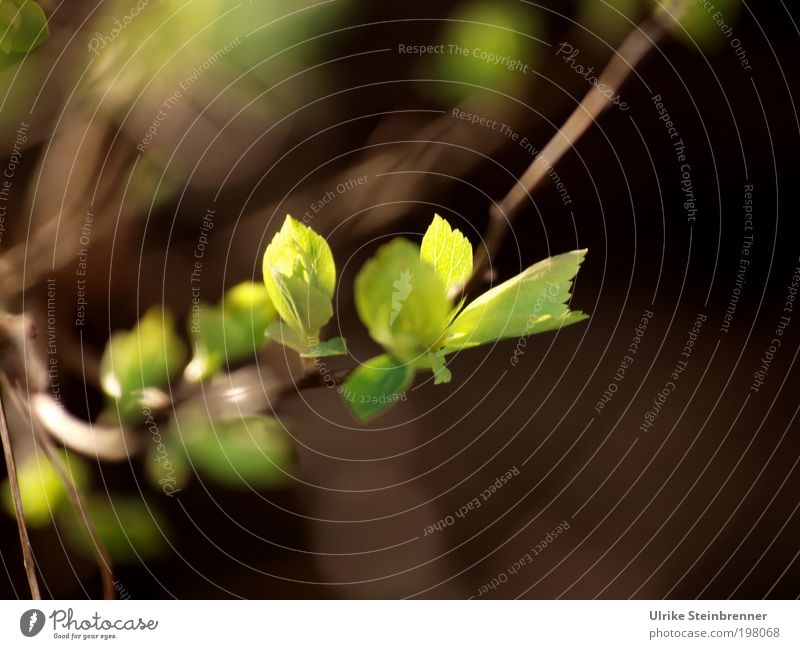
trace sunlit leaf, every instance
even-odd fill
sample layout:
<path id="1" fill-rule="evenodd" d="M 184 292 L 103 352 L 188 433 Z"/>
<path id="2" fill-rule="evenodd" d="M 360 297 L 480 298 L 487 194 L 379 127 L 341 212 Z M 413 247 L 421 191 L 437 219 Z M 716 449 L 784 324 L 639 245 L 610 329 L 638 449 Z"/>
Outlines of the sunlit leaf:
<path id="1" fill-rule="evenodd" d="M 307 336 L 292 329 L 285 322 L 276 322 L 269 326 L 266 331 L 266 337 L 301 354 L 307 354 L 317 337 L 312 336 Z"/>
<path id="2" fill-rule="evenodd" d="M 451 307 L 444 285 L 437 276 L 432 266 L 420 260 L 420 249 L 408 240 L 397 238 L 380 248 L 375 256 L 364 265 L 355 280 L 355 301 L 360 318 L 367 327 L 373 339 L 402 361 L 412 361 L 427 351 L 443 333 Z"/>
<path id="3" fill-rule="evenodd" d="M 307 353 L 301 354 L 305 357 L 312 358 L 317 358 L 347 354 L 346 343 L 345 338 L 337 337 L 329 340 L 312 343 Z"/>
<path id="4" fill-rule="evenodd" d="M 331 302 L 335 288 L 336 270 L 331 250 L 327 242 L 309 227 L 287 216 L 282 228 L 274 237 L 265 252 L 263 260 L 263 273 L 266 289 L 281 318 L 291 329 L 307 338 L 315 336 L 330 319 L 333 313 Z"/>
<path id="5" fill-rule="evenodd" d="M 123 419 L 139 419 L 138 405 L 145 388 L 164 388 L 182 369 L 187 355 L 185 345 L 174 330 L 172 314 L 155 307 L 150 309 L 131 331 L 122 331 L 114 334 L 107 345 L 101 360 L 101 385 L 106 394 L 118 402 Z"/>
<path id="6" fill-rule="evenodd" d="M 199 311 L 190 312 L 188 323 L 188 328 L 193 341 L 194 356 L 186 371 L 186 378 L 191 381 L 202 380 L 212 375 L 225 364 L 253 356 L 266 340 L 265 330 L 277 320 L 277 313 L 263 284 L 245 282 L 234 287 L 226 293 L 220 305 L 215 307 L 200 305 Z"/>
<path id="7" fill-rule="evenodd" d="M 442 343 L 446 353 L 508 338 L 526 336 L 556 329 L 586 319 L 586 315 L 577 311 L 570 311 L 568 304 L 571 296 L 572 280 L 577 273 L 585 255 L 586 250 L 578 250 L 543 260 L 511 279 L 491 289 L 469 304 L 455 319 L 447 331 Z"/>
<path id="8" fill-rule="evenodd" d="M 459 230 L 451 228 L 450 224 L 437 214 L 425 234 L 420 249 L 420 258 L 431 265 L 435 269 L 437 277 L 441 280 L 448 292 L 453 287 L 464 283 L 469 277 L 472 271 L 472 259 L 473 253 L 471 244 Z"/>

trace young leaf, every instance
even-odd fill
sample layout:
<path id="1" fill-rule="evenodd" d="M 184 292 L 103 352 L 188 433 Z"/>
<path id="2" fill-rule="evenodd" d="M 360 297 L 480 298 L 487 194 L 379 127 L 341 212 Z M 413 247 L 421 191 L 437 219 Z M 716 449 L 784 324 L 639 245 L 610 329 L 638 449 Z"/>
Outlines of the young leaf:
<path id="1" fill-rule="evenodd" d="M 405 400 L 405 392 L 412 384 L 415 373 L 412 365 L 400 363 L 388 355 L 382 355 L 371 359 L 360 366 L 352 373 L 343 386 L 342 395 L 347 405 L 355 417 L 362 423 L 378 415 L 399 401 Z"/>
<path id="2" fill-rule="evenodd" d="M 39 528 L 49 525 L 57 511 L 67 502 L 67 493 L 58 473 L 44 453 L 34 453 L 25 458 L 18 466 L 17 473 L 25 520 L 29 526 Z M 87 478 L 87 470 L 82 460 L 72 455 L 60 454 L 59 461 L 64 473 L 73 484 L 80 488 L 86 485 Z M 9 482 L 7 478 L 2 484 L 2 500 L 4 509 L 12 516 L 16 515 Z"/>
<path id="3" fill-rule="evenodd" d="M 26 53 L 38 46 L 48 37 L 49 33 L 46 16 L 39 4 L 31 0 L 3 0 L 0 5 L 0 51 L 7 53 L 13 52 L 20 54 Z"/>
<path id="4" fill-rule="evenodd" d="M 439 280 L 433 267 L 420 259 L 419 247 L 407 240 L 398 237 L 380 248 L 375 256 L 364 265 L 355 280 L 355 302 L 361 320 L 367 327 L 373 339 L 394 355 L 399 361 L 410 362 L 427 352 L 443 333 L 451 307 L 444 284 Z"/>
<path id="5" fill-rule="evenodd" d="M 306 336 L 290 328 L 286 323 L 278 321 L 269 326 L 266 331 L 266 337 L 301 354 L 307 354 L 311 345 L 316 338 L 311 336 Z"/>
<path id="6" fill-rule="evenodd" d="M 420 258 L 432 266 L 448 292 L 455 286 L 462 284 L 468 279 L 472 271 L 472 261 L 473 255 L 472 246 L 463 234 L 458 229 L 452 229 L 448 222 L 437 214 L 428 228 L 422 242 L 420 252 Z"/>
<path id="7" fill-rule="evenodd" d="M 577 273 L 586 253 L 584 249 L 544 259 L 511 279 L 491 289 L 469 304 L 455 319 L 447 331 L 442 341 L 444 352 L 448 353 L 503 339 L 530 335 L 559 328 L 586 319 L 586 315 L 580 312 L 570 311 L 567 303 L 571 296 L 572 280 Z"/>
<path id="8" fill-rule="evenodd" d="M 431 364 L 431 368 L 434 374 L 434 384 L 437 385 L 451 382 L 452 374 L 445 364 L 444 354 L 440 352 L 429 352 L 428 357 Z"/>
<path id="9" fill-rule="evenodd" d="M 150 387 L 163 388 L 181 371 L 187 355 L 185 345 L 174 331 L 172 315 L 155 306 L 147 312 L 133 330 L 114 333 L 107 345 L 101 360 L 101 385 L 105 393 L 117 401 L 123 418 L 139 418 L 138 404 L 145 389 Z"/>
<path id="10" fill-rule="evenodd" d="M 315 336 L 324 324 L 329 321 L 333 314 L 331 301 L 334 293 L 336 273 L 332 252 L 326 241 L 309 227 L 287 216 L 283 226 L 266 249 L 263 260 L 263 275 L 266 288 L 271 299 L 282 319 L 289 327 L 306 338 Z"/>
<path id="11" fill-rule="evenodd" d="M 108 495 L 91 495 L 87 501 L 87 508 L 98 535 L 108 551 L 113 562 L 136 562 L 157 557 L 167 548 L 166 537 L 169 532 L 168 523 L 154 506 L 143 501 L 141 495 L 133 496 L 115 496 L 110 502 Z M 96 550 L 88 535 L 84 521 L 79 519 L 72 510 L 65 512 L 61 520 L 68 540 L 74 548 L 88 557 L 95 557 Z"/>
<path id="12" fill-rule="evenodd" d="M 317 341 L 310 344 L 308 352 L 301 355 L 307 358 L 319 358 L 347 354 L 346 343 L 345 338 L 337 337 L 326 341 Z"/>
<path id="13" fill-rule="evenodd" d="M 181 427 L 186 430 L 183 439 L 188 459 L 195 469 L 217 483 L 234 488 L 241 488 L 249 485 L 255 487 L 278 487 L 287 480 L 287 475 L 294 463 L 294 450 L 290 439 L 276 420 L 265 416 L 251 416 L 214 422 L 198 418 L 196 423 Z"/>
<path id="14" fill-rule="evenodd" d="M 195 381 L 204 379 L 214 374 L 227 362 L 234 362 L 254 355 L 264 342 L 266 329 L 277 320 L 277 313 L 263 284 L 245 282 L 230 288 L 217 308 L 201 305 L 201 311 L 189 313 L 188 328 L 193 341 L 194 357 L 185 372 L 186 380 Z"/>

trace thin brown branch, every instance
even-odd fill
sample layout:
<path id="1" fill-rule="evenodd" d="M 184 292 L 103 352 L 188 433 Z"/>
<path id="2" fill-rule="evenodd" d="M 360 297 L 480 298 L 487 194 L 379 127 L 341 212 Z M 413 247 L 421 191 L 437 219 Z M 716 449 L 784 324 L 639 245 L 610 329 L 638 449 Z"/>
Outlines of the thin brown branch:
<path id="1" fill-rule="evenodd" d="M 32 599 L 37 600 L 41 599 L 41 594 L 36 574 L 32 548 L 24 518 L 24 513 L 13 452 L 12 448 L 3 399 L 5 383 L 0 389 L 0 430 L 10 486 L 13 499 L 25 569 Z"/>
<path id="2" fill-rule="evenodd" d="M 94 548 L 96 561 L 100 570 L 103 587 L 103 597 L 107 600 L 116 599 L 116 592 L 114 584 L 113 566 L 107 549 L 99 535 L 91 517 L 74 483 L 65 473 L 57 455 L 53 444 L 46 432 L 40 426 L 35 425 L 37 440 L 47 456 L 57 473 L 66 490 L 75 512 L 79 517 L 86 528 Z"/>
<path id="3" fill-rule="evenodd" d="M 322 373 L 316 366 L 305 373 L 298 379 L 289 381 L 276 390 L 272 406 L 274 408 L 281 400 L 298 392 L 316 388 L 340 385 L 349 377 L 356 368 L 348 368 Z"/>
<path id="4" fill-rule="evenodd" d="M 604 111 L 614 104 L 597 86 L 602 86 L 610 97 L 615 95 L 637 66 L 668 31 L 670 18 L 665 12 L 654 14 L 633 30 L 615 53 L 598 80 L 564 124 L 537 156 L 522 176 L 503 199 L 491 206 L 489 220 L 483 246 L 477 248 L 473 265 L 473 273 L 463 289 L 468 294 L 484 281 L 483 277 L 498 251 L 513 222 L 526 206 L 531 195 L 565 154 L 572 148 Z"/>

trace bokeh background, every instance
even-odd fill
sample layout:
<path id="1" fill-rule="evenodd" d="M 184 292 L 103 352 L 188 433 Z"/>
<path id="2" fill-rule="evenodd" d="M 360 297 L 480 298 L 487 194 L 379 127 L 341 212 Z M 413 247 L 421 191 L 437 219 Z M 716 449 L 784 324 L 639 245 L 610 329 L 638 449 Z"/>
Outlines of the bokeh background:
<path id="1" fill-rule="evenodd" d="M 573 306 L 592 314 L 583 324 L 528 339 L 519 364 L 511 365 L 515 340 L 462 353 L 452 360 L 453 383 L 440 387 L 420 378 L 404 403 L 367 425 L 357 425 L 333 390 L 314 389 L 284 400 L 276 416 L 295 449 L 282 477 L 264 485 L 198 471 L 175 498 L 147 481 L 147 456 L 111 463 L 84 458 L 81 484 L 114 556 L 118 591 L 130 598 L 471 598 L 794 598 L 800 595 L 797 382 L 800 312 L 793 312 L 762 386 L 751 389 L 779 323 L 800 258 L 797 221 L 798 17 L 792 2 L 720 2 L 716 8 L 729 33 L 708 15 L 660 43 L 621 91 L 628 109 L 611 108 L 554 168 L 564 188 L 547 181 L 533 195 L 498 254 L 492 276 L 503 280 L 542 258 L 579 247 L 590 249 L 574 291 Z M 111 332 L 132 326 L 153 304 L 170 308 L 180 326 L 190 312 L 193 256 L 207 209 L 215 210 L 203 263 L 202 299 L 211 304 L 238 281 L 260 281 L 262 252 L 287 213 L 303 216 L 330 241 L 340 274 L 330 335 L 344 335 L 356 362 L 378 350 L 358 321 L 352 301 L 352 278 L 381 242 L 398 234 L 418 239 L 436 211 L 480 245 L 492 201 L 501 199 L 533 159 L 528 146 L 542 148 L 590 88 L 575 64 L 600 70 L 635 24 L 654 9 L 646 0 L 365 2 L 357 1 L 46 1 L 50 37 L 30 54 L 5 57 L 0 68 L 0 145 L 13 172 L 0 243 L 0 295 L 5 311 L 30 314 L 43 334 L 36 340 L 46 356 L 50 318 L 57 341 L 57 380 L 65 407 L 88 422 L 102 411 L 99 360 Z M 46 597 L 98 597 L 101 591 L 98 571 L 52 487 L 45 494 L 32 542 Z M 0 514 L 1 596 L 28 597 L 14 519 Z M 508 70 L 471 56 L 402 53 L 401 45 L 462 45 L 520 60 L 527 70 Z M 648 430 L 641 426 L 677 364 L 699 313 L 705 318 L 685 369 Z M 266 383 L 295 377 L 300 367 L 279 348 L 268 345 L 256 360 Z M 41 462 L 23 416 L 9 416 L 19 461 Z M 88 248 L 85 324 L 76 328 L 76 273 L 82 248 Z M 454 514 L 510 470 L 514 477 L 463 518 Z M 686 150 L 683 164 L 653 100 L 659 94 Z M 453 117 L 453 107 L 509 125 L 506 134 Z M 616 378 L 646 311 L 652 313 L 624 379 Z M 579 51 L 571 61 L 558 53 L 562 42 Z M 738 300 L 727 330 L 723 325 L 735 289 Z M 751 235 L 746 273 L 740 274 L 743 246 Z M 341 192 L 338 185 L 365 175 L 366 182 Z M 317 212 L 311 207 L 330 191 L 335 196 Z M 602 409 L 596 407 L 611 384 L 615 392 Z M 686 171 L 695 205 L 686 207 Z"/>

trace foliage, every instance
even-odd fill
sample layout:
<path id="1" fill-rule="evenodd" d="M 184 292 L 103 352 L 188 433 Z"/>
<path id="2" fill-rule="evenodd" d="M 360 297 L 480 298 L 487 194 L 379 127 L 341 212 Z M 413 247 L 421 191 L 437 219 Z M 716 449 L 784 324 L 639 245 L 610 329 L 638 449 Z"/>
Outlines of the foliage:
<path id="1" fill-rule="evenodd" d="M 112 561 L 117 562 L 135 562 L 154 558 L 160 555 L 167 547 L 166 539 L 170 529 L 168 523 L 158 509 L 144 501 L 141 495 L 132 496 L 91 494 L 86 503 L 87 510 L 98 536 L 106 548 Z M 95 549 L 87 530 L 86 525 L 74 512 L 64 510 L 61 517 L 61 524 L 65 531 L 66 538 L 73 547 L 87 557 L 92 558 L 95 554 Z"/>
<path id="2" fill-rule="evenodd" d="M 457 351 L 510 338 L 518 338 L 553 330 L 586 319 L 586 314 L 568 309 L 572 282 L 585 256 L 586 250 L 578 250 L 541 261 L 513 278 L 489 290 L 462 309 L 463 301 L 454 305 L 452 295 L 472 273 L 472 247 L 464 236 L 436 214 L 424 237 L 421 249 L 408 240 L 398 238 L 381 247 L 356 277 L 355 298 L 359 316 L 373 337 L 389 354 L 370 360 L 353 373 L 344 386 L 343 395 L 353 414 L 361 421 L 371 418 L 402 399 L 417 370 L 433 370 L 435 384 L 450 382 L 451 374 L 446 365 L 445 356 Z"/>
<path id="3" fill-rule="evenodd" d="M 68 501 L 67 489 L 62 482 L 56 469 L 43 453 L 31 453 L 17 465 L 17 474 L 25 521 L 30 527 L 39 528 L 49 525 L 55 515 Z M 85 486 L 87 479 L 87 473 L 82 461 L 73 455 L 64 454 L 59 455 L 60 467 L 65 476 L 78 488 Z M 3 507 L 11 516 L 15 515 L 14 505 L 8 478 L 2 484 L 2 499 Z"/>
<path id="4" fill-rule="evenodd" d="M 282 486 L 294 463 L 294 452 L 291 441 L 279 423 L 273 417 L 261 416 L 237 417 L 211 421 L 205 416 L 187 408 L 180 411 L 172 425 L 166 432 L 163 441 L 152 446 L 146 461 L 147 475 L 155 486 L 170 485 L 168 493 L 172 494 L 185 487 L 194 473 L 223 486 L 238 488 L 250 487 L 273 488 Z"/>
<path id="5" fill-rule="evenodd" d="M 459 296 L 472 273 L 472 247 L 467 238 L 436 214 L 419 245 L 399 237 L 382 246 L 357 274 L 354 290 L 357 313 L 371 336 L 387 352 L 355 368 L 339 391 L 356 419 L 366 422 L 403 398 L 418 371 L 433 371 L 435 384 L 448 383 L 452 377 L 445 360 L 448 354 L 485 344 L 550 331 L 584 320 L 587 315 L 569 308 L 572 284 L 587 251 L 577 250 L 543 260 L 466 304 Z M 327 241 L 309 227 L 288 216 L 267 247 L 263 257 L 264 286 L 246 282 L 230 289 L 217 307 L 202 306 L 198 315 L 189 317 L 189 331 L 195 354 L 183 374 L 188 381 L 204 380 L 219 372 L 227 362 L 250 357 L 269 339 L 309 359 L 348 354 L 343 338 L 320 339 L 321 330 L 332 318 L 336 276 L 335 262 Z M 173 474 L 187 477 L 187 463 L 225 484 L 243 480 L 257 484 L 275 483 L 291 460 L 290 449 L 273 418 L 255 417 L 228 421 L 195 420 L 183 428 L 182 449 L 172 440 L 159 442 L 153 452 L 160 458 L 169 444 Z M 178 373 L 186 356 L 182 341 L 173 331 L 170 315 L 156 308 L 148 312 L 131 332 L 116 332 L 109 342 L 102 359 L 102 386 L 116 403 L 123 421 L 140 420 L 148 388 L 164 388 Z"/>
<path id="6" fill-rule="evenodd" d="M 263 273 L 266 289 L 283 323 L 283 327 L 270 329 L 268 335 L 301 353 L 308 353 L 318 338 L 320 329 L 330 320 L 333 314 L 332 300 L 336 279 L 336 269 L 331 251 L 326 241 L 309 227 L 287 216 L 283 226 L 266 249 L 263 260 Z"/>
<path id="7" fill-rule="evenodd" d="M 142 418 L 142 407 L 148 388 L 164 388 L 179 374 L 187 355 L 185 344 L 174 331 L 173 319 L 170 313 L 155 306 L 147 312 L 133 330 L 116 332 L 111 338 L 101 359 L 101 385 L 106 395 L 114 401 L 122 420 L 134 422 Z"/>
<path id="8" fill-rule="evenodd" d="M 217 306 L 199 305 L 199 310 L 190 314 L 187 326 L 193 345 L 194 355 L 184 374 L 185 378 L 192 382 L 209 378 L 226 364 L 252 357 L 265 342 L 265 331 L 279 318 L 264 284 L 244 282 L 230 289 Z"/>
<path id="9" fill-rule="evenodd" d="M 25 54 L 37 47 L 48 37 L 49 31 L 46 17 L 40 5 L 32 0 L 0 0 L 0 55 L 12 55 Z"/>

